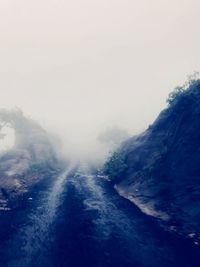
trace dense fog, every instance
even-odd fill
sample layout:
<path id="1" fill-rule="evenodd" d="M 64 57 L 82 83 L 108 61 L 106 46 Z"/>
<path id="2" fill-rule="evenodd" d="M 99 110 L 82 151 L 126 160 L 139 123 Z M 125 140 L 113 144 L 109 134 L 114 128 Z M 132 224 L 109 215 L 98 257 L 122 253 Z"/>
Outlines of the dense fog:
<path id="1" fill-rule="evenodd" d="M 123 0 L 115 1 L 111 0 L 93 1 L 95 0 L 55 1 L 40 0 L 32 1 L 21 0 L 17 1 L 1 1 L 0 6 L 1 57 L 0 68 L 0 107 L 11 109 L 18 107 L 22 110 L 26 116 L 39 122 L 41 126 L 49 132 L 60 149 L 65 153 L 79 159 L 83 158 L 102 160 L 112 148 L 111 143 L 102 143 L 99 136 L 113 128 L 118 128 L 130 135 L 137 133 L 145 129 L 165 106 L 165 101 L 170 91 L 176 86 L 184 82 L 187 75 L 200 68 L 199 59 L 199 48 L 200 44 L 199 31 L 199 14 L 200 2 L 196 0 L 185 1 L 173 0 L 168 1 L 148 0 L 137 1 Z M 6 142 L 13 144 L 13 133 Z M 6 148 L 5 144 L 0 146 Z"/>

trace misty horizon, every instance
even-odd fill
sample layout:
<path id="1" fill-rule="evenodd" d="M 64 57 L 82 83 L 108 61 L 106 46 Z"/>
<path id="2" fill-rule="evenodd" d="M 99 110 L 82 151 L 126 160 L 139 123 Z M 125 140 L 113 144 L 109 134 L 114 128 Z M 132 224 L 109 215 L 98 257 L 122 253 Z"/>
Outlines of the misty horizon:
<path id="1" fill-rule="evenodd" d="M 59 136 L 63 143 L 67 144 L 66 149 L 74 149 L 77 153 L 94 154 L 97 150 L 96 137 L 110 127 L 119 127 L 126 130 L 132 135 L 143 131 L 152 123 L 162 109 L 166 106 L 165 102 L 168 95 L 176 86 L 182 84 L 188 75 L 200 69 L 199 56 L 198 58 L 200 40 L 198 32 L 199 18 L 198 9 L 200 5 L 199 1 L 168 1 L 164 3 L 156 0 L 150 2 L 145 0 L 141 1 L 83 1 L 78 0 L 71 2 L 38 0 L 33 2 L 21 1 L 4 1 L 0 4 L 1 44 L 0 83 L 1 93 L 0 104 L 1 108 L 11 109 L 15 107 L 22 109 L 25 115 L 39 121 L 42 126 Z"/>

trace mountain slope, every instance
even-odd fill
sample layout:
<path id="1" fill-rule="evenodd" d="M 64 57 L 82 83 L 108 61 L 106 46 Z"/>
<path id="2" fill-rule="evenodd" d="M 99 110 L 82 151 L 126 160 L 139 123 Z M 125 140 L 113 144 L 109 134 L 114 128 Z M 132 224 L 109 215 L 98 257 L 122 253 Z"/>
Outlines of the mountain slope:
<path id="1" fill-rule="evenodd" d="M 28 118 L 26 118 L 20 110 L 14 110 L 10 111 L 6 110 L 0 110 L 0 118 L 1 128 L 6 125 L 15 130 L 15 143 L 12 148 L 0 154 L 0 210 L 6 210 L 7 202 L 26 192 L 36 183 L 46 176 L 57 172 L 58 164 L 56 153 L 48 137 L 48 135 L 42 127 L 34 121 Z"/>
<path id="2" fill-rule="evenodd" d="M 178 89 L 170 96 L 168 108 L 163 111 L 156 120 L 145 132 L 126 141 L 120 148 L 109 160 L 106 164 L 106 172 L 115 183 L 115 187 L 120 194 L 135 203 L 143 211 L 149 215 L 156 217 L 160 219 L 170 226 L 170 229 L 194 239 L 194 241 L 197 245 L 200 237 L 200 80 L 192 82 L 187 90 Z"/>

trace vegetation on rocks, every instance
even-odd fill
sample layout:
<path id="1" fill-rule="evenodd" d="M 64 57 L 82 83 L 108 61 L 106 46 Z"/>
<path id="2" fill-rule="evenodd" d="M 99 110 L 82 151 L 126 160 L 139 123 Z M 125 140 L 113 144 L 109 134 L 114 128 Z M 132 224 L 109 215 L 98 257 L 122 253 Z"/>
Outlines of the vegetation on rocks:
<path id="1" fill-rule="evenodd" d="M 188 81 L 182 86 L 177 88 L 169 95 L 167 108 L 163 110 L 153 124 L 146 131 L 139 135 L 131 138 L 122 143 L 121 147 L 108 160 L 105 165 L 105 171 L 115 183 L 120 194 L 137 204 L 142 210 L 156 217 L 169 218 L 170 228 L 189 237 L 190 239 L 191 233 L 195 240 L 200 240 L 200 172 L 200 81 L 196 72 L 195 75 L 189 77 Z"/>

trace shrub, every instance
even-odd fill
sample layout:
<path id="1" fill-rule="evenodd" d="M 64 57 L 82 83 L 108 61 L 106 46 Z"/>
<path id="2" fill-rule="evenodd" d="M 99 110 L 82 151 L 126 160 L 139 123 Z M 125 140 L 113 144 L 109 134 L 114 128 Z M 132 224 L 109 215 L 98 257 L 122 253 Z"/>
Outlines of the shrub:
<path id="1" fill-rule="evenodd" d="M 194 74 L 188 76 L 187 81 L 181 86 L 176 87 L 169 95 L 167 101 L 167 102 L 170 106 L 177 103 L 180 99 L 181 97 L 185 95 L 185 93 L 188 93 L 193 86 L 194 85 L 200 81 L 199 78 L 199 74 L 198 72 L 194 72 Z"/>
<path id="2" fill-rule="evenodd" d="M 120 152 L 114 152 L 111 156 L 107 161 L 104 166 L 104 173 L 109 176 L 110 179 L 116 181 L 116 182 L 119 181 L 126 170 L 127 169 L 127 165 L 125 162 L 125 156 Z"/>

